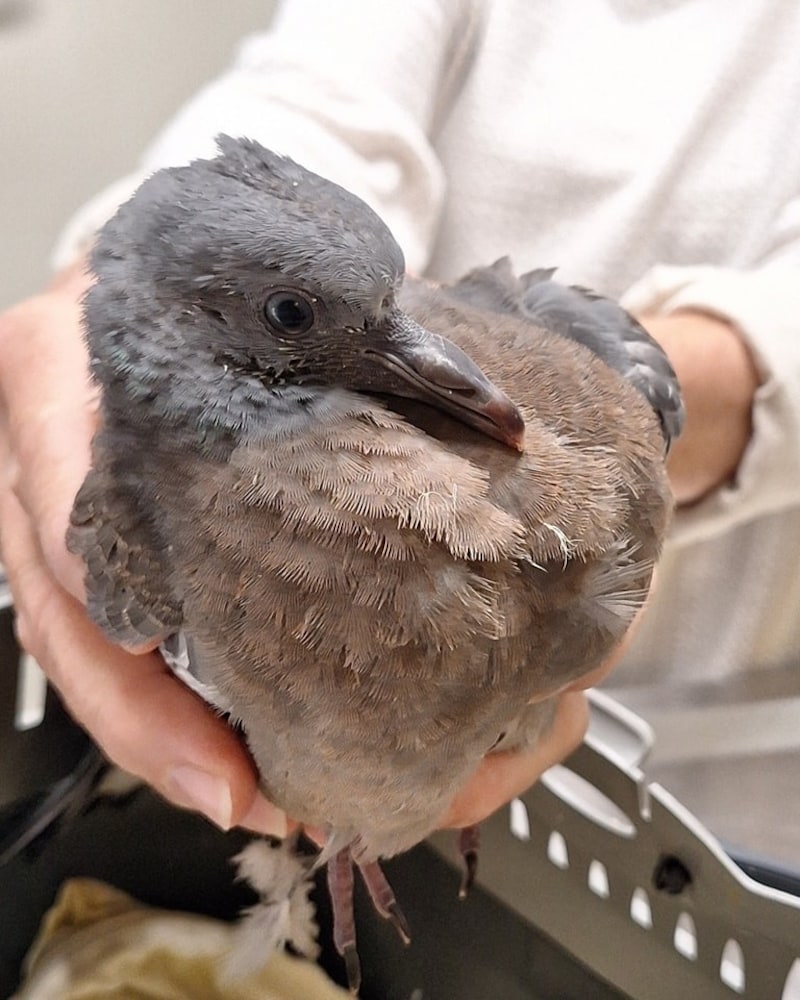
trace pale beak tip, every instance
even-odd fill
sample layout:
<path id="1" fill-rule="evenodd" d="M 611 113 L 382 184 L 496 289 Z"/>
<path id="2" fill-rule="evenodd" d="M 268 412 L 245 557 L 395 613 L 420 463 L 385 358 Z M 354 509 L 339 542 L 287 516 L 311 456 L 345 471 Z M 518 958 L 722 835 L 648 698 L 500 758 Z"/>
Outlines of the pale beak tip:
<path id="1" fill-rule="evenodd" d="M 525 447 L 525 422 L 519 409 L 506 396 L 487 405 L 483 409 L 483 414 L 497 430 L 497 438 L 503 443 L 521 453 Z"/>

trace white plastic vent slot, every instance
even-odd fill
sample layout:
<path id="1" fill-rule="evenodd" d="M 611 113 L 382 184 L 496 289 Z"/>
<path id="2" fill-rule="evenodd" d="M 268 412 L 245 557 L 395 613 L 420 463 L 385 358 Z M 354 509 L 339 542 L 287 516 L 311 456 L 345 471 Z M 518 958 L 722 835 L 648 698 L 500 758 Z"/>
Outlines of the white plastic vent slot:
<path id="1" fill-rule="evenodd" d="M 800 1000 L 800 958 L 796 958 L 792 964 L 783 989 L 781 1000 Z"/>
<path id="2" fill-rule="evenodd" d="M 610 894 L 610 890 L 607 870 L 605 865 L 600 861 L 595 859 L 591 863 L 589 867 L 587 880 L 589 888 L 594 894 L 603 899 L 608 899 Z"/>
<path id="3" fill-rule="evenodd" d="M 552 831 L 548 839 L 547 854 L 548 858 L 553 865 L 558 868 L 564 870 L 569 869 L 569 859 L 566 841 L 560 832 L 556 831 Z"/>
<path id="4" fill-rule="evenodd" d="M 36 661 L 30 654 L 22 652 L 18 662 L 17 685 L 14 725 L 18 731 L 33 729 L 41 724 L 44 718 L 47 692 L 47 681 L 45 675 Z"/>
<path id="5" fill-rule="evenodd" d="M 527 808 L 520 798 L 516 798 L 511 801 L 509 808 L 509 816 L 510 832 L 519 840 L 525 842 L 530 841 L 530 823 Z"/>
<path id="6" fill-rule="evenodd" d="M 745 969 L 744 958 L 741 946 L 737 940 L 731 938 L 726 943 L 722 952 L 720 966 L 720 978 L 722 982 L 734 991 L 741 994 L 745 993 Z"/>
<path id="7" fill-rule="evenodd" d="M 684 911 L 679 914 L 676 924 L 673 939 L 675 950 L 686 958 L 693 961 L 697 959 L 697 935 L 694 920 L 690 914 Z"/>
<path id="8" fill-rule="evenodd" d="M 582 815 L 611 832 L 626 838 L 634 838 L 636 834 L 636 827 L 628 815 L 605 794 L 579 774 L 563 765 L 554 765 L 543 774 L 541 781 L 549 790 Z"/>
<path id="9" fill-rule="evenodd" d="M 637 887 L 632 894 L 630 904 L 630 916 L 634 923 L 647 930 L 651 930 L 653 925 L 651 909 L 648 894 L 643 888 Z"/>

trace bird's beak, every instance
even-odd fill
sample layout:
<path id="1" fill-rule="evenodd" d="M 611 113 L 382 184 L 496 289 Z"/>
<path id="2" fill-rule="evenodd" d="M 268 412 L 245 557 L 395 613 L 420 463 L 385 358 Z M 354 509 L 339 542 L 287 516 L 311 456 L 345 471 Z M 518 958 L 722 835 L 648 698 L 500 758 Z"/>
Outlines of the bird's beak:
<path id="1" fill-rule="evenodd" d="M 449 340 L 422 327 L 404 313 L 395 309 L 382 321 L 369 328 L 362 354 L 365 384 L 358 388 L 397 395 L 425 402 L 451 415 L 465 424 L 519 451 L 523 451 L 524 423 L 521 413 L 512 402 L 461 349 Z"/>

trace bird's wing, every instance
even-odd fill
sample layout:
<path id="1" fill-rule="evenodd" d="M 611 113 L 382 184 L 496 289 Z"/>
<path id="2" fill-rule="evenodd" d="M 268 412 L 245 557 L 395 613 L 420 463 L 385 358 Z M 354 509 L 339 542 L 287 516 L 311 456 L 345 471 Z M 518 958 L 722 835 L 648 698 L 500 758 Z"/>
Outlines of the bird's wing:
<path id="1" fill-rule="evenodd" d="M 518 562 L 518 585 L 511 584 L 510 593 L 522 593 L 552 634 L 572 635 L 585 646 L 566 649 L 564 657 L 547 654 L 548 674 L 555 683 L 566 683 L 571 671 L 600 660 L 609 636 L 619 639 L 643 602 L 670 508 L 658 416 L 636 385 L 584 345 L 520 316 L 520 306 L 500 308 L 499 303 L 513 301 L 524 289 L 506 266 L 507 281 L 496 282 L 489 268 L 473 273 L 476 280 L 446 301 L 447 290 L 409 280 L 403 286 L 403 303 L 419 323 L 455 341 L 520 408 L 526 423 L 524 452 L 520 455 L 466 429 L 448 416 L 412 403 L 394 401 L 392 405 L 426 433 L 489 475 L 489 499 L 524 526 L 527 551 Z M 539 638 L 526 635 L 515 652 L 513 641 L 503 654 L 525 660 L 524 644 L 537 649 Z M 566 616 L 558 626 L 555 616 L 559 607 Z"/>
<path id="2" fill-rule="evenodd" d="M 101 461 L 90 471 L 76 497 L 67 538 L 70 550 L 82 558 L 86 566 L 87 603 L 90 617 L 114 642 L 133 648 L 163 640 L 181 625 L 181 608 L 169 593 L 165 548 L 156 538 L 152 525 L 145 520 L 134 499 L 121 488 L 118 480 Z"/>
<path id="3" fill-rule="evenodd" d="M 454 297 L 473 306 L 527 318 L 549 331 L 571 339 L 587 347 L 639 389 L 658 415 L 668 448 L 683 429 L 685 412 L 676 375 L 663 350 L 638 321 L 615 302 L 583 287 L 564 285 L 552 280 L 555 269 L 536 269 L 518 277 L 514 274 L 509 259 L 505 256 L 489 267 L 475 269 L 448 290 Z"/>

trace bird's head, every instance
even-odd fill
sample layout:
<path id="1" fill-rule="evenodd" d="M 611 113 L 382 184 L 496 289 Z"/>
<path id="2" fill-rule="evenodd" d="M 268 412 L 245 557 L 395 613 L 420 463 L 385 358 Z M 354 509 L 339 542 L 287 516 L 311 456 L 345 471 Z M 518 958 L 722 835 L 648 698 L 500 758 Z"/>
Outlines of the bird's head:
<path id="1" fill-rule="evenodd" d="M 241 406 L 257 406 L 259 395 L 277 397 L 298 386 L 336 386 L 360 392 L 395 395 L 421 400 L 514 447 L 520 447 L 524 427 L 519 411 L 458 347 L 421 326 L 397 307 L 396 294 L 405 273 L 403 254 L 386 226 L 366 204 L 340 187 L 249 140 L 220 137 L 218 157 L 160 171 L 147 180 L 100 233 L 90 262 L 98 280 L 87 298 L 86 321 L 95 374 L 102 384 L 127 385 L 133 398 L 170 398 L 169 412 L 183 409 L 218 422 Z"/>

